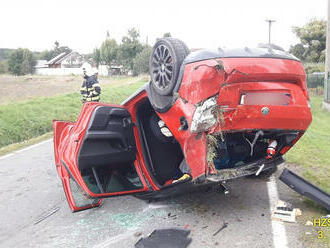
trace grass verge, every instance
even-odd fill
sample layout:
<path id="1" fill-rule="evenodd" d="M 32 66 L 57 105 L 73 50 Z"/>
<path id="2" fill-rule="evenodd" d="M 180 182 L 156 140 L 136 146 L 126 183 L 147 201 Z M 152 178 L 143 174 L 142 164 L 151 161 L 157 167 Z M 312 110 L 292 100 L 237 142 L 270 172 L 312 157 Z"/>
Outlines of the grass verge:
<path id="1" fill-rule="evenodd" d="M 53 135 L 52 131 L 47 133 L 42 135 L 22 142 L 11 144 L 7 146 L 0 148 L 0 156 L 2 156 L 9 153 L 14 151 L 19 150 L 28 146 L 30 146 L 34 144 L 36 144 L 52 137 Z"/>
<path id="2" fill-rule="evenodd" d="M 329 193 L 330 193 L 330 153 L 330 113 L 322 109 L 322 105 L 323 97 L 319 96 L 312 96 L 311 99 L 313 120 L 307 131 L 294 147 L 290 150 L 286 156 L 287 163 L 300 164 L 302 171 L 304 177 L 323 189 Z"/>
<path id="3" fill-rule="evenodd" d="M 322 109 L 323 96 L 311 96 L 311 107 L 313 118 L 312 124 L 304 135 L 288 153 L 286 157 L 287 162 L 292 164 L 299 165 L 299 173 L 305 178 L 328 193 L 330 193 L 330 113 Z M 330 247 L 330 227 L 312 227 L 306 227 L 308 231 L 301 236 L 307 247 Z M 307 211 L 304 212 L 304 223 L 308 220 L 313 221 L 313 219 L 327 214 L 326 210 L 307 198 L 304 198 L 304 201 L 307 205 Z M 322 231 L 322 238 L 318 239 L 319 231 Z"/>
<path id="4" fill-rule="evenodd" d="M 50 97 L 40 97 L 25 102 L 13 103 L 4 105 L 0 105 L 0 148 L 15 143 L 19 143 L 42 135 L 51 131 L 52 129 L 52 119 L 65 120 L 75 120 L 82 106 L 80 94 L 78 93 L 72 93 L 63 95 Z M 101 101 L 109 103 L 120 103 L 144 84 L 148 78 L 136 79 L 129 78 L 130 82 L 125 82 L 124 86 L 120 84 L 112 85 L 107 85 L 102 88 Z"/>

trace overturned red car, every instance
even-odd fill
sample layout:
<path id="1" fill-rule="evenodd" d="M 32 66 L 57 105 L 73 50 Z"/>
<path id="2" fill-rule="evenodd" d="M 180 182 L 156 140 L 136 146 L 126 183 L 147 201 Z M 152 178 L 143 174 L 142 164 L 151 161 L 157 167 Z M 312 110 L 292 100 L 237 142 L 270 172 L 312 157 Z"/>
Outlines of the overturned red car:
<path id="1" fill-rule="evenodd" d="M 62 181 L 65 194 L 73 212 L 101 205 L 102 198 L 121 195 L 130 194 L 146 199 L 167 196 L 202 185 L 222 183 L 228 180 L 250 175 L 270 175 L 283 160 L 282 156 L 294 145 L 305 132 L 312 120 L 306 83 L 305 71 L 300 61 L 288 53 L 270 48 L 248 48 L 229 50 L 200 50 L 192 53 L 181 40 L 165 38 L 157 41 L 153 49 L 149 64 L 151 81 L 120 105 L 94 102 L 85 103 L 76 122 L 54 121 L 54 138 L 55 162 L 58 174 Z"/>

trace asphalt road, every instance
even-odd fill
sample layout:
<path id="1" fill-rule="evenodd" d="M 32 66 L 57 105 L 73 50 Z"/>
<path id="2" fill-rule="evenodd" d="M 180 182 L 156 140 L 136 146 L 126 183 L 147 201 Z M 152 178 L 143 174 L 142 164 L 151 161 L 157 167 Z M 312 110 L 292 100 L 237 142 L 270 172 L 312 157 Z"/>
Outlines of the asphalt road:
<path id="1" fill-rule="evenodd" d="M 257 179 L 242 179 L 229 183 L 231 190 L 229 195 L 215 192 L 200 192 L 181 196 L 176 198 L 149 203 L 130 196 L 125 196 L 106 199 L 102 207 L 72 214 L 67 205 L 60 180 L 57 176 L 53 160 L 53 150 L 51 141 L 47 141 L 0 158 L 0 247 L 132 247 L 142 237 L 148 236 L 154 229 L 178 227 L 191 229 L 192 242 L 189 247 L 263 247 L 293 247 L 298 248 L 303 246 L 300 240 L 300 226 L 296 224 L 275 222 L 270 221 L 270 209 L 275 202 L 279 194 L 281 199 L 290 200 L 292 196 L 282 184 L 278 190 L 277 185 L 281 184 L 273 178 L 269 181 Z M 224 222 L 228 223 L 227 228 L 214 235 Z"/>

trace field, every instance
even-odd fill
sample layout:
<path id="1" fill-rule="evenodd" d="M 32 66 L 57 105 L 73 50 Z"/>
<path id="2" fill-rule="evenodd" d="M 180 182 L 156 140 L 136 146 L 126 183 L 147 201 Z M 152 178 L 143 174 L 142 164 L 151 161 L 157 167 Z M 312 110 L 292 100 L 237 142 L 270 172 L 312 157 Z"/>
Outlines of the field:
<path id="1" fill-rule="evenodd" d="M 65 81 L 71 79 L 68 77 L 64 80 L 63 78 L 37 77 L 33 76 L 32 78 L 36 78 L 36 85 L 31 86 L 31 81 L 35 82 L 29 78 L 27 86 L 24 81 L 29 77 L 22 77 L 11 79 L 17 84 L 22 86 L 16 89 L 16 93 L 11 96 L 15 98 L 15 103 L 8 103 L 0 105 L 0 148 L 14 143 L 21 142 L 37 137 L 51 131 L 53 119 L 66 120 L 75 120 L 82 106 L 81 100 L 79 92 L 80 84 L 77 77 L 71 81 Z M 149 80 L 146 78 L 138 78 L 122 77 L 114 79 L 100 79 L 102 90 L 101 100 L 105 102 L 114 103 L 119 103 Z M 32 94 L 24 93 L 29 87 L 36 89 L 36 94 L 43 94 L 44 91 L 47 97 L 36 97 Z M 5 86 L 10 83 L 0 83 L 8 89 L 13 86 Z M 49 87 L 44 83 L 52 81 L 59 84 L 51 83 Z M 73 92 L 75 93 L 61 94 L 60 91 Z M 66 87 L 62 86 L 66 83 L 70 85 Z M 39 91 L 38 90 L 42 85 L 43 89 Z M 74 89 L 78 84 L 78 90 Z"/>
<path id="2" fill-rule="evenodd" d="M 16 77 L 9 75 L 0 75 L 0 86 L 1 92 L 5 92 L 2 94 L 0 94 L 0 104 L 14 103 L 13 102 L 30 100 L 37 97 L 43 97 L 54 96 L 63 94 L 68 93 L 79 92 L 82 82 L 82 76 L 42 76 L 36 75 L 22 76 Z M 123 85 L 131 83 L 137 78 L 123 77 L 100 77 L 99 80 L 102 86 L 109 85 Z"/>

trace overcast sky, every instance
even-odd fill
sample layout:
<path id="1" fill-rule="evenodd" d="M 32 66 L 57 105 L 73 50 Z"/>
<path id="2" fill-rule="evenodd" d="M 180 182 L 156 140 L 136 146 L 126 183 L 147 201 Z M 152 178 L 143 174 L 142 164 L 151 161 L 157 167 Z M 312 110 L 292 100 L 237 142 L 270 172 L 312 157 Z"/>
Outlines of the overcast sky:
<path id="1" fill-rule="evenodd" d="M 156 1 L 138 0 L 134 1 L 120 0 L 71 1 L 67 0 L 28 0 L 24 1 L 10 0 L 1 0 L 0 9 L 0 48 L 15 48 L 22 47 L 37 51 L 53 48 L 54 41 L 58 40 L 61 45 L 66 45 L 73 49 L 83 53 L 91 52 L 94 48 L 99 46 L 106 37 L 106 31 L 109 30 L 110 36 L 119 42 L 129 27 L 135 27 L 139 30 L 141 35 L 140 40 L 145 43 L 147 35 L 151 46 L 157 37 L 161 37 L 166 32 L 170 32 L 173 37 L 180 38 L 191 48 L 205 48 L 255 46 L 259 43 L 268 42 L 268 25 L 264 20 L 270 18 L 276 20 L 272 27 L 272 42 L 287 49 L 298 41 L 292 32 L 292 26 L 302 26 L 313 17 L 326 19 L 327 0 L 229 0 L 225 1 L 221 0 L 214 1 L 206 0 L 193 1 L 171 0 Z"/>

